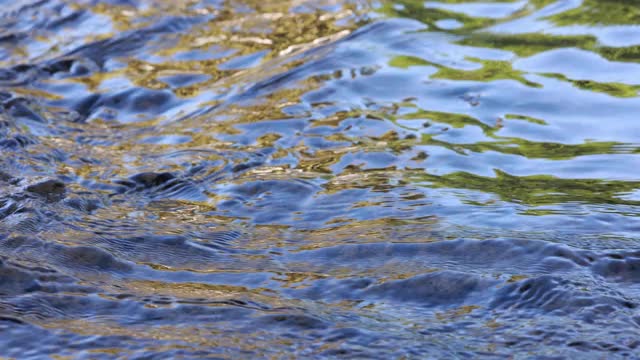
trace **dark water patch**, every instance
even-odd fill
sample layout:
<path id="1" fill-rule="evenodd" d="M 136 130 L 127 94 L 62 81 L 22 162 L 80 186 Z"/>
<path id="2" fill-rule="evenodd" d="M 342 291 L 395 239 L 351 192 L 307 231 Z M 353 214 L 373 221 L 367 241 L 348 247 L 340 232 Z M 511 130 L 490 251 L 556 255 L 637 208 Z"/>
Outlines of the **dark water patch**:
<path id="1" fill-rule="evenodd" d="M 131 89 L 118 93 L 99 96 L 92 95 L 78 102 L 74 102 L 73 108 L 86 120 L 90 120 L 94 118 L 110 121 L 128 122 L 145 120 L 149 117 L 160 115 L 164 111 L 176 105 L 174 97 L 171 93 L 160 90 L 136 89 Z M 55 101 L 53 105 L 59 106 L 67 102 L 66 100 L 61 104 Z"/>
<path id="2" fill-rule="evenodd" d="M 90 76 L 92 74 L 99 71 L 97 65 L 89 60 L 81 58 L 70 57 L 52 61 L 43 66 L 43 70 L 55 78 L 66 78 Z"/>
<path id="3" fill-rule="evenodd" d="M 495 283 L 470 276 L 467 274 L 444 271 L 413 277 L 409 279 L 386 282 L 380 285 L 371 286 L 364 290 L 364 297 L 374 299 L 386 299 L 403 302 L 412 302 L 430 306 L 444 305 L 449 306 L 455 306 L 462 303 L 475 292 L 485 290 Z"/>
<path id="4" fill-rule="evenodd" d="M 590 265 L 600 257 L 596 253 L 574 249 L 561 245 L 542 241 L 507 239 L 486 240 L 482 241 L 461 239 L 420 244 L 410 243 L 377 243 L 339 246 L 290 254 L 291 260 L 295 262 L 308 262 L 321 268 L 329 268 L 346 264 L 355 269 L 366 271 L 382 266 L 407 270 L 412 269 L 446 268 L 451 270 L 462 269 L 477 269 L 493 270 L 501 273 L 520 274 L 536 274 L 577 271 Z"/>
<path id="5" fill-rule="evenodd" d="M 114 272 L 112 273 L 128 272 L 132 270 L 132 266 L 128 263 L 118 259 L 108 252 L 99 248 L 91 246 L 67 246 L 44 241 L 34 237 L 19 236 L 17 237 L 12 237 L 2 240 L 1 245 L 4 249 L 21 261 L 46 262 L 67 271 L 73 272 L 106 273 Z"/>
<path id="6" fill-rule="evenodd" d="M 144 172 L 132 176 L 127 179 L 117 179 L 113 181 L 119 185 L 111 195 L 114 196 L 121 195 L 125 196 L 137 193 L 141 193 L 145 198 L 156 199 L 173 199 L 198 200 L 203 199 L 203 187 L 196 181 L 189 179 L 189 174 L 182 175 L 165 172 L 160 173 L 148 172 Z"/>
<path id="7" fill-rule="evenodd" d="M 622 254 L 611 253 L 602 258 L 596 263 L 594 265 L 594 271 L 601 276 L 623 282 L 636 282 L 640 274 L 640 259 L 637 253 L 627 254 L 622 253 Z"/>
<path id="8" fill-rule="evenodd" d="M 289 330 L 295 330 L 297 329 L 303 331 L 317 329 L 325 329 L 328 325 L 320 319 L 311 316 L 299 314 L 300 315 L 288 314 L 274 314 L 272 315 L 265 315 L 259 318 L 255 322 L 255 326 L 262 327 L 283 327 Z"/>
<path id="9" fill-rule="evenodd" d="M 64 292 L 87 293 L 93 292 L 97 289 L 85 285 L 77 284 L 75 279 L 56 270 L 51 268 L 46 268 L 31 264 L 27 261 L 19 260 L 13 264 L 3 260 L 1 274 L 3 289 L 1 296 L 4 299 L 8 299 L 18 296 L 39 293 L 39 294 Z"/>
<path id="10" fill-rule="evenodd" d="M 81 260 L 86 260 L 87 272 L 105 265 L 104 271 L 125 272 L 132 270 L 132 266 L 126 262 L 133 262 L 139 264 L 138 270 L 151 273 L 143 276 L 155 276 L 152 271 L 198 271 L 233 270 L 268 266 L 269 260 L 261 256 L 262 250 L 242 249 L 240 245 L 248 240 L 246 231 L 227 229 L 217 226 L 216 231 L 195 228 L 180 234 L 176 233 L 173 225 L 164 226 L 166 234 L 153 234 L 151 230 L 157 231 L 162 227 L 160 223 L 153 221 L 138 222 L 134 221 L 93 221 L 87 227 L 79 227 L 75 229 L 81 236 L 77 247 L 61 250 L 64 257 L 79 255 Z M 243 259 L 248 255 L 255 255 L 256 259 Z M 183 275 L 177 274 L 176 280 Z M 91 244 L 90 248 L 82 244 Z M 185 278 L 192 278 L 187 273 Z"/>
<path id="11" fill-rule="evenodd" d="M 94 247 L 86 246 L 75 246 L 73 247 L 56 249 L 52 255 L 58 255 L 61 262 L 69 262 L 75 267 L 90 269 L 94 271 L 102 272 L 117 271 L 127 271 L 131 270 L 131 265 L 117 259 L 112 255 L 105 251 Z"/>
<path id="12" fill-rule="evenodd" d="M 2 287 L 2 292 L 0 296 L 5 296 L 9 295 L 22 294 L 40 290 L 41 286 L 34 277 L 27 273 L 11 267 L 4 263 L 0 264 L 0 284 Z"/>
<path id="13" fill-rule="evenodd" d="M 46 325 L 46 322 L 63 321 L 87 321 L 89 326 L 109 325 L 113 327 L 149 325 L 153 327 L 170 324 L 178 319 L 188 317 L 195 323 L 202 323 L 215 322 L 224 323 L 250 316 L 253 312 L 252 310 L 229 306 L 221 306 L 209 307 L 189 305 L 177 305 L 173 306 L 159 301 L 134 301 L 122 299 L 118 301 L 105 300 L 95 295 L 76 296 L 47 294 L 36 298 L 32 297 L 24 297 L 13 299 L 9 313 L 19 318 L 23 318 L 31 323 Z M 135 338 L 136 334 L 131 334 L 131 338 Z M 141 334 L 143 339 L 145 334 Z"/>
<path id="14" fill-rule="evenodd" d="M 140 173 L 129 178 L 130 182 L 123 182 L 122 184 L 129 187 L 151 188 L 166 184 L 168 182 L 176 179 L 175 175 L 166 172 L 164 173 L 152 173 Z"/>
<path id="15" fill-rule="evenodd" d="M 551 276 L 542 276 L 525 280 L 506 286 L 497 292 L 495 300 L 491 303 L 491 307 L 517 309 L 531 309 L 540 310 L 556 315 L 571 314 L 582 318 L 587 321 L 593 321 L 597 318 L 603 318 L 613 313 L 620 312 L 632 313 L 637 306 L 637 304 L 621 295 L 609 294 L 580 288 L 580 285 L 564 279 Z"/>
<path id="16" fill-rule="evenodd" d="M 0 147 L 7 149 L 17 150 L 16 149 L 24 148 L 30 145 L 36 144 L 38 142 L 32 137 L 19 134 L 6 138 L 0 140 Z"/>
<path id="17" fill-rule="evenodd" d="M 45 198 L 49 201 L 54 201 L 63 198 L 65 193 L 65 186 L 63 182 L 55 179 L 49 179 L 27 186 L 25 190 L 29 193 Z"/>
<path id="18" fill-rule="evenodd" d="M 66 199 L 64 203 L 68 206 L 75 210 L 85 213 L 92 213 L 97 210 L 103 207 L 104 202 L 99 199 L 95 198 L 87 197 L 75 197 Z"/>
<path id="19" fill-rule="evenodd" d="M 2 76 L 0 79 L 0 83 L 4 87 L 23 86 L 34 80 L 38 77 L 37 69 L 32 67 L 26 66 L 17 66 L 12 68 L 6 69 L 2 69 Z"/>
<path id="20" fill-rule="evenodd" d="M 19 120 L 28 120 L 36 122 L 45 123 L 47 122 L 42 116 L 34 111 L 31 107 L 29 101 L 23 98 L 15 98 L 10 100 L 3 103 L 3 105 L 8 115 L 14 119 Z"/>

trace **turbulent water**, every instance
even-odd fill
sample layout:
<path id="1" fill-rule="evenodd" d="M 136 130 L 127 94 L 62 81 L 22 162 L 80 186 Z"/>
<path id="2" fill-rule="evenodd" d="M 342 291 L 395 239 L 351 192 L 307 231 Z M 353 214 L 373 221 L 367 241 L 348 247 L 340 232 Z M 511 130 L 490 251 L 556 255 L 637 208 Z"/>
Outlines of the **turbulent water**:
<path id="1" fill-rule="evenodd" d="M 399 1 L 210 0 L 206 1 L 122 0 L 1 0 L 0 9 L 0 356 L 22 359 L 73 358 L 100 359 L 222 359 L 357 358 L 368 359 L 541 358 L 640 358 L 640 6 L 633 0 Z"/>

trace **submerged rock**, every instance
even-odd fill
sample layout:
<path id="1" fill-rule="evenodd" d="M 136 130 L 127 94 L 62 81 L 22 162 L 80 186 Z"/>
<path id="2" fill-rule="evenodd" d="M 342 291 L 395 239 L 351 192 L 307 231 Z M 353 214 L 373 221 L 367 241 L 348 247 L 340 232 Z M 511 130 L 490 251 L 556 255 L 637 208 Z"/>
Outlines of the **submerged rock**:
<path id="1" fill-rule="evenodd" d="M 58 180 L 54 179 L 48 179 L 28 186 L 24 189 L 29 193 L 37 195 L 42 197 L 49 201 L 57 201 L 63 198 L 66 191 L 66 187 L 64 183 Z"/>
<path id="2" fill-rule="evenodd" d="M 173 174 L 166 172 L 160 173 L 148 172 L 144 172 L 130 177 L 130 180 L 134 181 L 136 184 L 141 185 L 148 188 L 158 186 L 163 184 L 176 178 Z"/>

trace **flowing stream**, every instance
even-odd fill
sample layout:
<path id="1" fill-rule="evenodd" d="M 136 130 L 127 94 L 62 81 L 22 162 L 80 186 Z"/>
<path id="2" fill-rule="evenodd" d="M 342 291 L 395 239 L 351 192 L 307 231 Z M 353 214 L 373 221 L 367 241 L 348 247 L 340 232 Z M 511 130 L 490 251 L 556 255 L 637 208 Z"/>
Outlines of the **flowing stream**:
<path id="1" fill-rule="evenodd" d="M 397 1 L 341 0 L 0 0 L 0 357 L 20 359 L 606 359 L 640 358 L 640 7 L 633 0 Z"/>

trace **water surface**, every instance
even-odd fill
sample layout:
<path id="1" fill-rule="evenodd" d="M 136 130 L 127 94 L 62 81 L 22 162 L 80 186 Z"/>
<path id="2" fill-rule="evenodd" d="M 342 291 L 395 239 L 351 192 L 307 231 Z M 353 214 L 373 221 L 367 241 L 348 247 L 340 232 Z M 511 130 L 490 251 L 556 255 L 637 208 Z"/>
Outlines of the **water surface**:
<path id="1" fill-rule="evenodd" d="M 204 358 L 381 358 L 634 358 L 640 355 L 640 173 L 640 6 L 627 0 L 414 1 L 322 0 L 98 1 L 28 0 L 0 2 L 0 355 L 19 359 L 64 357 L 93 359 Z"/>

